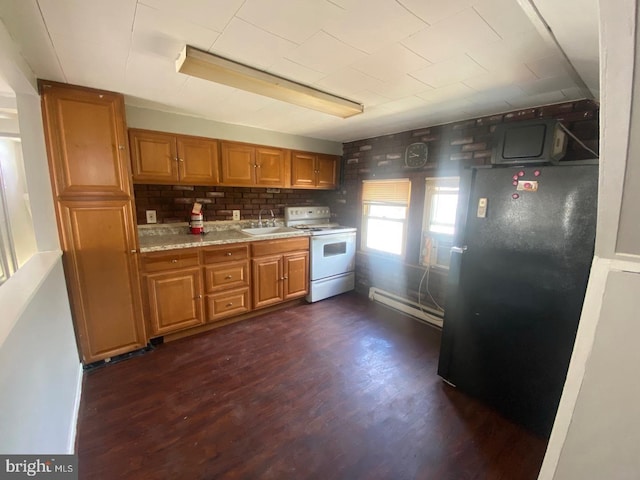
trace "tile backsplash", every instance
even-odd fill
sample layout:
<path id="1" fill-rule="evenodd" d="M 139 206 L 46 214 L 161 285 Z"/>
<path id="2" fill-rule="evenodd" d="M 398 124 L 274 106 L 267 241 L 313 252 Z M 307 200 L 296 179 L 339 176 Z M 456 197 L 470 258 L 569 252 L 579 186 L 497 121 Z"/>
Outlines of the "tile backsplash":
<path id="1" fill-rule="evenodd" d="M 240 210 L 241 220 L 257 218 L 261 209 L 271 209 L 276 217 L 283 217 L 285 206 L 306 205 L 316 205 L 325 203 L 330 192 L 324 191 L 272 188 L 217 187 L 170 185 L 147 185 L 135 184 L 134 188 L 137 219 L 138 224 L 146 224 L 146 210 L 156 210 L 158 223 L 165 223 L 184 222 L 188 221 L 193 203 L 198 202 L 203 205 L 204 221 L 217 221 L 232 220 L 232 210 Z"/>

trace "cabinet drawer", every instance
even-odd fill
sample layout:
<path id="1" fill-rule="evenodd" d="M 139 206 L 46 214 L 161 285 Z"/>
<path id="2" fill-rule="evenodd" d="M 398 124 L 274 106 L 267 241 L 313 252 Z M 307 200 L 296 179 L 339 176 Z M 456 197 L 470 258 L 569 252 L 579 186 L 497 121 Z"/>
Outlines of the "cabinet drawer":
<path id="1" fill-rule="evenodd" d="M 205 287 L 207 293 L 223 290 L 223 289 L 245 287 L 249 287 L 249 275 L 248 260 L 244 261 L 218 264 L 205 267 L 204 271 L 205 275 Z"/>
<path id="2" fill-rule="evenodd" d="M 178 250 L 169 252 L 149 253 L 140 256 L 140 264 L 142 272 L 154 272 L 195 266 L 199 266 L 199 253 L 197 249 L 190 251 Z"/>
<path id="3" fill-rule="evenodd" d="M 248 244 L 231 244 L 231 245 L 212 248 L 205 248 L 203 251 L 204 264 L 208 264 L 226 262 L 248 259 Z"/>
<path id="4" fill-rule="evenodd" d="M 250 301 L 249 288 L 239 289 L 206 296 L 206 321 L 210 322 L 250 311 Z"/>
<path id="5" fill-rule="evenodd" d="M 252 243 L 252 253 L 254 257 L 268 255 L 283 253 L 292 251 L 307 250 L 309 249 L 309 237 L 298 237 L 279 240 L 268 240 Z"/>

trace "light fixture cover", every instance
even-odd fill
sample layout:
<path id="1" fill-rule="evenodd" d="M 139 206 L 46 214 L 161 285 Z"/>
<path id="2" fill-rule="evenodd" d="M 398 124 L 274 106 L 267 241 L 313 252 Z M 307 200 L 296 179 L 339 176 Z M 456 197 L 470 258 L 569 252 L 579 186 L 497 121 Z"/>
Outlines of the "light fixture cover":
<path id="1" fill-rule="evenodd" d="M 362 113 L 364 109 L 363 105 L 269 73 L 236 62 L 186 45 L 176 61 L 176 70 L 182 73 L 276 99 L 304 107 L 344 118 Z"/>

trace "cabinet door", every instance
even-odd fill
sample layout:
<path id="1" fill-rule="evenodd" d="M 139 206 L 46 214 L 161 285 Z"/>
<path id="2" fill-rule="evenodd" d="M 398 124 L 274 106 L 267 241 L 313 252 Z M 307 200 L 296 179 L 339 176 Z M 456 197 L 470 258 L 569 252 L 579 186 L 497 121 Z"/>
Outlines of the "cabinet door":
<path id="1" fill-rule="evenodd" d="M 182 329 L 199 325 L 204 323 L 202 312 L 202 292 L 199 267 L 190 269 L 170 271 L 161 273 L 147 275 L 146 280 L 149 320 L 152 336 L 162 335 Z"/>
<path id="2" fill-rule="evenodd" d="M 108 200 L 104 201 L 63 201 L 58 204 L 65 269 L 79 342 L 84 363 L 89 363 L 145 347 L 146 339 L 142 318 L 140 294 L 135 248 L 135 228 L 130 200 Z"/>
<path id="3" fill-rule="evenodd" d="M 179 175 L 180 183 L 191 185 L 216 185 L 220 183 L 219 170 L 218 141 L 195 137 L 177 136 L 178 161 Z"/>
<path id="4" fill-rule="evenodd" d="M 334 189 L 337 187 L 338 167 L 338 157 L 329 155 L 318 155 L 317 160 L 316 184 L 318 188 L 325 189 Z"/>
<path id="5" fill-rule="evenodd" d="M 285 156 L 283 150 L 258 147 L 256 150 L 256 184 L 264 186 L 285 186 Z"/>
<path id="6" fill-rule="evenodd" d="M 303 152 L 293 152 L 291 160 L 291 183 L 292 187 L 303 188 L 315 188 L 316 183 L 315 164 L 317 155 Z"/>
<path id="7" fill-rule="evenodd" d="M 151 131 L 130 129 L 129 134 L 133 179 L 137 183 L 168 183 L 175 184 L 178 179 L 176 140 L 174 135 L 165 134 Z"/>
<path id="8" fill-rule="evenodd" d="M 228 142 L 222 142 L 221 147 L 221 180 L 223 185 L 250 186 L 255 184 L 255 148 L 247 145 Z"/>
<path id="9" fill-rule="evenodd" d="M 51 82 L 41 82 L 44 125 L 55 195 L 59 197 L 116 196 L 130 196 L 129 165 L 123 98 L 118 94 L 62 85 Z"/>
<path id="10" fill-rule="evenodd" d="M 282 263 L 282 255 L 266 257 L 257 258 L 252 260 L 253 307 L 258 308 L 278 303 L 283 301 L 283 286 Z"/>
<path id="11" fill-rule="evenodd" d="M 283 256 L 284 286 L 284 300 L 288 300 L 294 298 L 306 295 L 308 292 L 308 282 L 309 276 L 308 267 L 309 259 L 308 252 L 302 252 L 304 253 L 288 254 Z"/>

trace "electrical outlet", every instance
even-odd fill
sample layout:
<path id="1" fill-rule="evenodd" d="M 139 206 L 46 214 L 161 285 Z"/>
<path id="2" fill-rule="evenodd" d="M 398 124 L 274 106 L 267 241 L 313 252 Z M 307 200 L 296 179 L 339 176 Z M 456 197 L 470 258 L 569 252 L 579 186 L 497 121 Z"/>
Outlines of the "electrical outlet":
<path id="1" fill-rule="evenodd" d="M 239 221 L 240 219 L 240 210 L 233 210 L 232 213 L 232 217 L 234 221 Z"/>
<path id="2" fill-rule="evenodd" d="M 153 224 L 157 223 L 157 219 L 156 212 L 155 210 L 146 210 L 146 218 L 147 224 Z"/>

